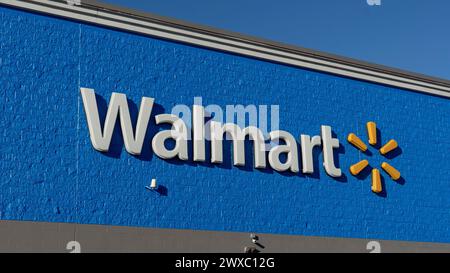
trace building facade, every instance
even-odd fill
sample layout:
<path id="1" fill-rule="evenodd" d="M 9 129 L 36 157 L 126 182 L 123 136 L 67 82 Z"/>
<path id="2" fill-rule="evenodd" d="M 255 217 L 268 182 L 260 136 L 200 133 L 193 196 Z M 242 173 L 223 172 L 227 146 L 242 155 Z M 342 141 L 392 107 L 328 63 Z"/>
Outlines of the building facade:
<path id="1" fill-rule="evenodd" d="M 207 252 L 241 252 L 252 247 L 263 252 L 291 252 L 450 251 L 450 81 L 443 80 L 185 23 L 90 1 L 69 4 L 65 1 L 1 1 L 1 116 L 0 251 L 69 251 L 80 248 L 84 251 Z M 241 140 L 230 130 L 228 135 L 220 131 L 225 123 L 252 136 Z M 259 131 L 264 139 L 255 146 Z M 216 124 L 219 134 L 210 135 Z M 251 233 L 259 237 L 255 245 Z"/>

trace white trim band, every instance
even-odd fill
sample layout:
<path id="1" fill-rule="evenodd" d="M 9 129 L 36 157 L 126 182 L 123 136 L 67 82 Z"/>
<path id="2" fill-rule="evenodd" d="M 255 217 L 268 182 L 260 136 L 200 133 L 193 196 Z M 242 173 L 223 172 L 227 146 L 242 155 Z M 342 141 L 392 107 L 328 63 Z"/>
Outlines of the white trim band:
<path id="1" fill-rule="evenodd" d="M 375 67 L 358 66 L 344 60 L 337 61 L 330 58 L 315 56 L 268 46 L 237 37 L 229 37 L 218 33 L 202 31 L 188 26 L 184 27 L 162 23 L 157 20 L 146 20 L 142 18 L 102 7 L 96 7 L 90 4 L 69 5 L 64 2 L 33 0 L 22 1 L 14 0 L 0 0 L 0 4 L 43 13 L 77 20 L 81 21 L 157 37 L 219 50 L 281 63 L 315 70 L 372 82 L 450 98 L 450 82 L 430 79 L 422 79 L 416 76 L 403 73 L 392 73 Z"/>

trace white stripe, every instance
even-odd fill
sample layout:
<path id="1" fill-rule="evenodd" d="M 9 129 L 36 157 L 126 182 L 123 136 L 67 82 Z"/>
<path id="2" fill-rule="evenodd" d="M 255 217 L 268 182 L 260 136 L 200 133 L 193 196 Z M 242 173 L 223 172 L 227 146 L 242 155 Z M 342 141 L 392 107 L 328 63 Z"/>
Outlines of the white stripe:
<path id="1" fill-rule="evenodd" d="M 123 14 L 111 11 L 99 10 L 81 5 L 82 6 L 71 6 L 64 3 L 38 0 L 23 1 L 7 0 L 0 0 L 0 3 L 16 7 L 45 13 L 68 18 L 148 35 L 220 50 L 291 65 L 325 72 L 388 85 L 432 94 L 450 98 L 450 86 L 442 84 L 438 82 L 432 84 L 433 80 L 423 81 L 399 76 L 384 72 L 380 72 L 355 66 L 294 53 L 284 50 L 274 49 L 244 41 L 239 41 L 240 38 L 225 38 L 192 30 L 174 27 L 138 19 L 132 18 Z"/>

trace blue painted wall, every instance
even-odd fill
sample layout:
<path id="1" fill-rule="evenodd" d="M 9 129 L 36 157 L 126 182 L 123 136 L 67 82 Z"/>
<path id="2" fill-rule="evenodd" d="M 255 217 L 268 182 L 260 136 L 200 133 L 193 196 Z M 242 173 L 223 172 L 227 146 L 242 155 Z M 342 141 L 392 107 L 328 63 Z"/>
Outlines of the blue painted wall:
<path id="1" fill-rule="evenodd" d="M 0 154 L 0 219 L 82 223 L 169 228 L 236 231 L 421 241 L 450 242 L 450 100 L 442 98 L 224 53 L 1 7 L 0 66 L 1 77 Z M 320 135 L 320 125 L 330 125 L 344 146 L 340 149 L 339 164 L 346 176 L 336 181 L 325 174 L 319 158 L 314 175 L 279 173 L 268 169 L 261 171 L 248 166 L 242 168 L 232 167 L 229 159 L 222 165 L 202 164 L 173 160 L 165 161 L 153 155 L 147 141 L 144 154 L 139 157 L 131 156 L 124 150 L 119 129 L 114 138 L 111 151 L 103 155 L 91 147 L 79 86 L 95 88 L 104 110 L 112 92 L 125 92 L 132 103 L 139 105 L 142 96 L 154 97 L 158 106 L 156 112 L 169 112 L 175 104 L 193 105 L 193 96 L 203 96 L 203 104 L 280 105 L 280 128 L 289 131 L 297 137 L 301 134 Z M 402 172 L 403 180 L 398 184 L 383 173 L 386 191 L 380 195 L 372 194 L 370 176 L 353 177 L 348 170 L 350 165 L 367 157 L 373 166 L 378 166 L 383 159 L 374 148 L 371 156 L 360 153 L 345 141 L 347 134 L 353 131 L 365 139 L 365 123 L 371 120 L 377 122 L 383 143 L 394 137 L 401 147 L 389 162 Z M 145 189 L 153 177 L 168 190 L 162 196 Z M 148 139 L 158 130 L 152 121 Z"/>

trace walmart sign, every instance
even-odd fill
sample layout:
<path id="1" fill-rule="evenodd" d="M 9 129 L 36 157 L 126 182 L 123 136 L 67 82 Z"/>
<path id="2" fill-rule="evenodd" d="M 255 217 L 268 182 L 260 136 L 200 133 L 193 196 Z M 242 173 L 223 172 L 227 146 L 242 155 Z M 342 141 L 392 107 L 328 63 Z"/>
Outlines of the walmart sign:
<path id="1" fill-rule="evenodd" d="M 171 129 L 158 132 L 153 137 L 151 142 L 153 151 L 157 156 L 163 159 L 177 158 L 184 161 L 189 160 L 188 143 L 192 136 L 193 143 L 192 160 L 199 162 L 206 162 L 206 140 L 210 140 L 211 150 L 210 162 L 217 164 L 223 163 L 223 141 L 228 136 L 233 143 L 233 165 L 238 166 L 245 166 L 245 141 L 247 137 L 253 141 L 253 162 L 254 168 L 266 168 L 267 162 L 275 171 L 310 174 L 314 172 L 313 157 L 313 149 L 321 146 L 323 157 L 323 167 L 328 175 L 336 178 L 342 176 L 342 171 L 335 163 L 335 159 L 339 156 L 336 150 L 341 144 L 338 138 L 333 138 L 331 126 L 322 125 L 320 135 L 313 136 L 301 134 L 299 138 L 301 148 L 298 152 L 297 139 L 289 132 L 281 130 L 270 131 L 267 136 L 258 128 L 254 126 L 241 127 L 233 123 L 221 123 L 213 120 L 205 122 L 205 108 L 201 105 L 192 105 L 192 129 L 188 129 L 187 125 L 179 116 L 172 114 L 159 114 L 155 116 L 156 124 L 171 124 Z M 94 89 L 80 88 L 92 145 L 98 151 L 107 152 L 109 149 L 115 125 L 119 116 L 124 144 L 128 153 L 135 155 L 141 154 L 154 103 L 154 98 L 146 97 L 142 98 L 136 125 L 132 123 L 126 95 L 121 93 L 112 93 L 103 128 L 102 128 Z M 372 168 L 372 191 L 378 193 L 382 191 L 379 169 Z M 350 133 L 347 141 L 362 151 L 368 150 L 366 145 L 356 134 Z M 373 145 L 377 144 L 376 126 L 374 122 L 367 123 L 369 143 Z M 350 171 L 353 175 L 357 175 L 370 164 L 367 160 L 363 160 L 351 166 Z M 386 162 L 380 166 L 395 180 L 400 179 L 400 172 Z M 381 154 L 385 154 L 397 148 L 398 144 L 395 140 L 391 140 L 379 150 Z M 175 141 L 175 146 L 170 149 L 166 147 L 166 141 Z M 268 140 L 271 145 L 266 145 Z M 301 167 L 299 158 L 301 155 Z"/>

